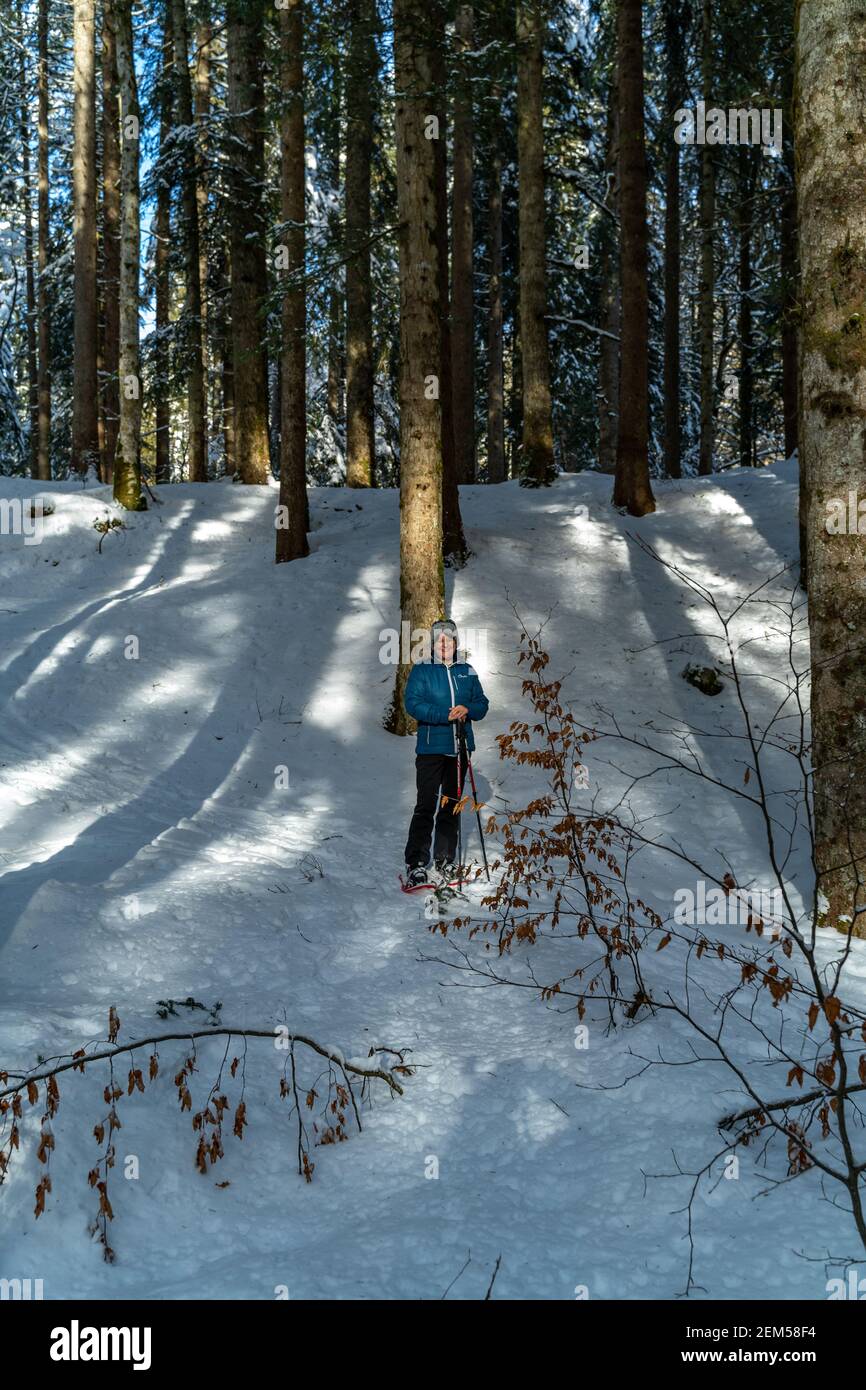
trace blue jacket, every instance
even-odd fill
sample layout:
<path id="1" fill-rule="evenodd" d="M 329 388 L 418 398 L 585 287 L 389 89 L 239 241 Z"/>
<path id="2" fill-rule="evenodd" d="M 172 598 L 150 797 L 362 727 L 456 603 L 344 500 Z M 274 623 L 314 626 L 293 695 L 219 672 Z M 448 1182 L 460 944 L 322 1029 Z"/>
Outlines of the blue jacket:
<path id="1" fill-rule="evenodd" d="M 449 710 L 456 705 L 463 705 L 469 710 L 464 725 L 468 750 L 472 752 L 475 746 L 471 721 L 483 719 L 490 707 L 476 672 L 468 663 L 459 661 L 448 667 L 443 663 L 430 661 L 413 666 L 405 689 L 404 702 L 407 713 L 418 721 L 416 754 L 457 754 L 457 721 L 448 721 Z"/>

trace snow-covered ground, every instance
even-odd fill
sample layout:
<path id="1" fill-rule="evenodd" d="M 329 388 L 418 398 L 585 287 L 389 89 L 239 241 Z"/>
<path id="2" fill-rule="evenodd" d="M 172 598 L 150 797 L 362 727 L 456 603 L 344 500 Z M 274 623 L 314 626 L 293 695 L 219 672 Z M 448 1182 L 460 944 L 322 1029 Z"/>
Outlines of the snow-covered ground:
<path id="1" fill-rule="evenodd" d="M 688 1183 L 651 1176 L 700 1166 L 721 1146 L 714 1122 L 741 1097 L 720 1066 L 654 1067 L 623 1087 L 645 1057 L 687 1058 L 687 1031 L 668 1014 L 611 1032 L 594 1025 L 588 1050 L 574 1048 L 574 1014 L 543 1006 L 528 990 L 478 987 L 441 964 L 450 947 L 430 934 L 421 901 L 401 896 L 395 883 L 413 799 L 413 746 L 381 729 L 394 669 L 380 661 L 382 631 L 398 624 L 398 495 L 322 488 L 311 495 L 313 553 L 306 562 L 273 566 L 273 488 L 175 486 L 98 548 L 94 520 L 113 513 L 107 489 L 0 480 L 0 498 L 52 497 L 41 544 L 0 536 L 0 900 L 0 1064 L 15 1071 L 104 1035 L 110 1005 L 121 1015 L 121 1040 L 160 1031 L 158 999 L 221 1001 L 223 1023 L 268 1028 L 281 1021 L 358 1059 L 372 1044 L 409 1049 L 418 1070 L 400 1101 L 378 1095 L 359 1138 L 315 1151 L 314 1183 L 298 1178 L 294 1134 L 277 1093 L 282 1056 L 253 1041 L 245 1063 L 249 1128 L 205 1178 L 193 1169 L 195 1138 L 171 1083 L 186 1046 L 163 1046 L 161 1075 L 145 1094 L 123 1099 L 112 1183 L 114 1266 L 86 1232 L 96 1204 L 86 1174 L 100 1153 L 91 1129 L 103 1115 L 104 1069 L 63 1077 L 47 1213 L 33 1222 L 35 1110 L 1 1192 L 0 1277 L 43 1278 L 46 1298 L 272 1298 L 280 1285 L 294 1298 L 429 1299 L 483 1298 L 500 1255 L 494 1298 L 557 1298 L 675 1298 L 686 1284 Z M 637 533 L 729 599 L 795 557 L 796 477 L 788 466 L 657 486 L 659 512 L 638 522 L 609 508 L 610 479 L 565 474 L 552 489 L 462 488 L 463 514 L 474 559 L 448 582 L 452 617 L 487 637 L 473 656 L 492 705 L 477 733 L 481 796 L 519 801 L 532 779 L 499 760 L 494 736 L 523 713 L 513 603 L 530 626 L 548 619 L 544 638 L 577 709 L 601 700 L 632 728 L 659 714 L 734 722 L 731 690 L 710 701 L 679 678 L 686 656 L 707 652 L 701 640 L 652 645 L 698 625 L 693 599 L 626 538 Z M 768 1173 L 743 1161 L 740 1179 L 702 1187 L 695 1210 L 697 1298 L 826 1298 L 824 1256 L 858 1254 L 850 1219 L 824 1199 L 814 1173 L 763 1197 Z M 678 810 L 680 833 L 709 859 L 720 849 L 755 872 L 760 858 L 754 823 L 721 805 L 710 813 L 696 788 Z M 225 1050 L 216 1041 L 200 1048 L 195 1105 L 202 1101 Z M 644 886 L 669 912 L 671 885 L 658 877 Z M 852 971 L 863 987 L 866 963 L 858 942 Z M 127 1156 L 138 1156 L 138 1178 L 123 1178 Z M 761 659 L 771 664 L 784 654 L 770 642 Z"/>

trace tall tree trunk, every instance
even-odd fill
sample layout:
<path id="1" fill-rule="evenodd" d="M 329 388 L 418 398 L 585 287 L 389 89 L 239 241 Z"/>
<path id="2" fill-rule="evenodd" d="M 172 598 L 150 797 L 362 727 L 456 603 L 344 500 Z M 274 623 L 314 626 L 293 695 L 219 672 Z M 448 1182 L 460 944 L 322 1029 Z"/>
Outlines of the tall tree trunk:
<path id="1" fill-rule="evenodd" d="M 238 475 L 244 484 L 264 484 L 270 478 L 267 361 L 264 343 L 267 288 L 266 225 L 262 196 L 264 180 L 264 119 L 263 61 L 265 0 L 228 0 L 227 48 L 229 108 L 233 141 L 230 220 L 231 324 L 233 338 L 235 442 Z"/>
<path id="2" fill-rule="evenodd" d="M 811 642 L 814 805 L 817 884 L 828 925 L 866 937 L 866 673 L 861 646 L 866 624 L 866 549 L 857 514 L 866 493 L 866 354 L 861 322 L 866 281 L 866 207 L 862 194 L 866 171 L 866 147 L 861 130 L 866 91 L 863 67 L 851 58 L 866 48 L 866 14 L 853 0 L 801 0 L 797 7 L 797 137 L 802 279 L 801 447 L 808 488 L 809 619 Z M 848 510 L 848 524 L 840 535 L 827 526 L 833 504 Z"/>
<path id="3" fill-rule="evenodd" d="M 189 482 L 207 481 L 207 426 L 202 335 L 199 212 L 193 118 L 192 84 L 189 63 L 189 45 L 186 0 L 173 0 L 176 110 L 181 133 L 179 143 L 180 159 L 181 217 L 183 232 L 185 275 L 185 297 L 183 331 L 187 376 Z"/>
<path id="4" fill-rule="evenodd" d="M 473 4 L 460 3 L 456 15 L 456 45 L 458 61 L 457 87 L 454 102 L 452 219 L 452 291 L 451 312 L 453 411 L 457 480 L 463 485 L 475 480 L 474 299 L 474 269 L 473 180 L 474 158 L 473 108 L 469 53 L 473 44 Z"/>
<path id="5" fill-rule="evenodd" d="M 602 229 L 599 284 L 598 324 L 604 331 L 599 341 L 598 396 L 599 420 L 598 467 L 603 474 L 615 475 L 619 411 L 619 359 L 621 320 L 621 304 L 618 237 L 616 224 L 609 218 L 605 218 Z M 608 95 L 606 148 L 605 155 L 606 187 L 606 203 L 613 210 L 619 206 L 618 171 L 618 137 L 619 125 L 616 65 L 614 60 Z"/>
<path id="6" fill-rule="evenodd" d="M 752 272 L 753 205 L 757 169 L 754 152 L 750 146 L 742 145 L 738 149 L 738 182 L 739 188 L 738 247 L 738 340 L 740 364 L 738 397 L 739 431 L 739 462 L 744 468 L 755 464 L 754 416 L 754 376 L 752 358 L 753 353 Z"/>
<path id="7" fill-rule="evenodd" d="M 672 137 L 674 114 L 681 107 L 685 94 L 682 49 L 682 19 L 681 0 L 667 0 L 665 15 L 665 42 L 667 69 L 667 130 L 665 176 L 664 263 L 665 302 L 664 313 L 664 463 L 667 476 L 673 478 L 681 477 L 680 358 L 680 277 L 681 273 L 680 194 L 680 164 L 679 145 Z"/>
<path id="8" fill-rule="evenodd" d="M 155 478 L 158 485 L 171 482 L 171 411 L 170 407 L 168 330 L 170 317 L 170 279 L 171 191 L 168 168 L 163 166 L 157 185 L 154 237 L 155 295 L 155 321 L 156 339 L 154 351 L 155 401 Z M 160 116 L 160 156 L 165 157 L 171 136 L 174 57 L 173 0 L 163 0 L 163 24 L 162 59 L 159 94 Z"/>
<path id="9" fill-rule="evenodd" d="M 280 508 L 276 537 L 276 563 L 286 562 L 308 555 L 306 473 L 306 287 L 304 282 L 305 264 L 305 132 L 303 50 L 303 0 L 290 0 L 281 14 L 282 57 L 281 62 L 283 108 L 281 122 L 281 221 L 287 225 L 285 235 L 288 254 L 282 308 Z"/>
<path id="10" fill-rule="evenodd" d="M 396 142 L 399 236 L 400 321 L 400 615 L 411 631 L 427 628 L 446 611 L 442 551 L 442 400 L 428 388 L 430 378 L 440 374 L 442 345 L 440 259 L 441 250 L 436 147 L 439 142 L 428 139 L 425 128 L 436 71 L 436 51 L 443 39 L 438 23 L 430 33 L 428 0 L 394 0 L 394 51 L 396 102 Z M 398 665 L 394 698 L 387 726 L 400 735 L 410 733 L 415 725 L 404 709 L 403 696 L 411 665 L 403 659 Z"/>
<path id="11" fill-rule="evenodd" d="M 547 321 L 543 106 L 544 0 L 518 0 L 516 26 L 517 41 L 518 111 L 520 337 L 522 352 L 523 419 L 521 486 L 548 486 L 555 477 Z"/>
<path id="12" fill-rule="evenodd" d="M 487 479 L 490 484 L 505 481 L 506 471 L 504 423 L 504 321 L 503 298 L 503 253 L 502 124 L 498 109 L 500 89 L 495 85 L 491 94 L 493 108 L 488 203 L 488 251 L 489 255 L 487 349 Z"/>
<path id="13" fill-rule="evenodd" d="M 783 157 L 785 172 L 785 192 L 782 205 L 780 247 L 782 290 L 782 321 L 781 328 L 782 384 L 785 456 L 789 459 L 798 447 L 798 350 L 797 306 L 798 288 L 797 201 L 793 141 L 789 132 L 785 141 Z"/>
<path id="14" fill-rule="evenodd" d="M 715 282 L 714 254 L 715 218 L 715 168 L 712 147 L 704 143 L 700 148 L 699 220 L 700 234 L 700 277 L 698 291 L 698 330 L 700 357 L 700 417 L 699 474 L 710 475 L 713 466 L 715 397 L 714 380 L 714 314 Z M 708 106 L 712 103 L 712 77 L 713 73 L 712 50 L 713 41 L 711 0 L 702 0 L 701 64 L 703 97 Z"/>
<path id="15" fill-rule="evenodd" d="M 19 49 L 19 127 L 22 156 L 22 203 L 24 231 L 28 397 L 29 432 L 28 436 L 30 476 L 38 477 L 38 373 L 33 219 L 32 214 L 30 114 L 27 86 L 22 0 L 17 1 L 17 34 Z"/>
<path id="16" fill-rule="evenodd" d="M 438 137 L 432 140 L 435 161 L 440 337 L 440 361 L 439 384 L 441 407 L 442 489 L 442 537 L 444 562 L 458 569 L 465 563 L 467 552 L 460 510 L 454 416 L 452 335 L 450 314 L 448 201 L 447 148 L 447 73 L 445 41 L 447 11 L 443 0 L 431 0 L 427 22 L 432 28 L 433 89 L 430 95 L 430 110 L 439 119 Z"/>
<path id="17" fill-rule="evenodd" d="M 32 208 L 30 119 L 22 6 L 22 0 L 17 1 L 17 35 L 19 50 L 19 129 L 22 157 L 22 204 L 24 231 L 28 402 L 29 431 L 28 435 L 30 476 L 37 477 L 38 433 L 38 375 L 34 243 Z"/>
<path id="18" fill-rule="evenodd" d="M 338 273 L 332 282 L 329 298 L 328 321 L 328 364 L 327 397 L 328 413 L 334 426 L 339 427 L 343 420 L 345 405 L 344 380 L 344 367 L 345 355 L 343 337 L 344 330 L 343 293 Z M 338 235 L 338 228 L 335 224 L 334 237 Z"/>
<path id="19" fill-rule="evenodd" d="M 619 0 L 617 33 L 619 128 L 619 181 L 620 191 L 622 312 L 620 366 L 620 407 L 613 503 L 637 517 L 656 510 L 649 477 L 648 360 L 648 239 L 646 213 L 647 177 L 644 119 L 642 0 Z"/>
<path id="20" fill-rule="evenodd" d="M 208 345 L 209 324 L 208 305 L 208 238 L 209 226 L 208 203 L 209 199 L 208 184 L 209 121 L 211 112 L 211 79 L 213 28 L 211 21 L 209 0 L 199 0 L 196 39 L 195 80 L 195 119 L 198 137 L 199 163 L 196 180 L 196 197 L 198 213 L 199 245 L 199 267 L 202 357 L 203 361 L 206 431 L 205 452 L 207 457 Z"/>
<path id="21" fill-rule="evenodd" d="M 120 411 L 119 378 L 120 313 L 119 298 L 120 258 L 120 162 L 118 80 L 114 25 L 110 21 L 110 7 L 106 3 L 103 8 L 102 51 L 103 100 L 102 107 L 103 155 L 102 183 L 103 259 L 102 294 L 103 312 L 102 361 L 102 452 L 101 475 L 104 482 L 112 483 Z"/>
<path id="22" fill-rule="evenodd" d="M 138 101 L 132 26 L 132 0 L 109 0 L 116 24 L 116 45 L 120 100 L 121 171 L 120 346 L 120 416 L 114 474 L 114 498 L 129 510 L 141 509 L 144 500 L 141 493 L 140 446 L 142 408 L 139 339 L 140 213 L 139 177 L 139 137 L 141 117 Z"/>
<path id="23" fill-rule="evenodd" d="M 346 268 L 347 484 L 358 488 L 375 485 L 375 434 L 371 267 L 371 173 L 376 84 L 378 73 L 375 0 L 351 0 L 350 15 L 349 80 L 347 84 L 347 135 L 345 189 L 347 250 L 349 257 Z"/>
<path id="24" fill-rule="evenodd" d="M 90 468 L 98 469 L 99 456 L 97 351 L 98 335 L 96 192 L 95 89 L 95 0 L 73 0 L 73 136 L 72 169 L 74 268 L 73 275 L 74 329 L 72 428 L 72 467 L 83 475 Z"/>
<path id="25" fill-rule="evenodd" d="M 48 0 L 39 0 L 37 25 L 38 63 L 38 274 L 37 289 L 38 348 L 38 438 L 36 478 L 48 481 L 51 477 L 51 387 L 50 364 L 50 312 L 47 281 L 48 257 L 50 234 L 49 163 Z"/>

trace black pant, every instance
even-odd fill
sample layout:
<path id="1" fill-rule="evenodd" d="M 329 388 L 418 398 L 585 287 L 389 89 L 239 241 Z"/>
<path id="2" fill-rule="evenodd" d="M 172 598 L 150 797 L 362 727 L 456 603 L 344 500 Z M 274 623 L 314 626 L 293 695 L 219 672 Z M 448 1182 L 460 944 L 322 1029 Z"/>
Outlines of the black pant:
<path id="1" fill-rule="evenodd" d="M 434 862 L 454 861 L 457 854 L 459 817 L 454 812 L 458 791 L 458 757 L 438 754 L 416 755 L 416 773 L 417 799 L 409 830 L 405 853 L 405 862 L 409 868 L 426 867 L 429 861 L 431 840 L 435 821 Z M 440 797 L 448 797 L 449 801 L 442 806 Z"/>

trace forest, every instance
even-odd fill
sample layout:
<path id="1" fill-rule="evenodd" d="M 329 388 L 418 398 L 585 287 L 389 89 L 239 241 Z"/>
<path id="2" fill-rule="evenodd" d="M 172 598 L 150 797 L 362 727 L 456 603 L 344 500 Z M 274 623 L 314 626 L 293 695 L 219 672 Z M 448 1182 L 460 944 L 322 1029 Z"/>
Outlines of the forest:
<path id="1" fill-rule="evenodd" d="M 0 1298 L 45 1299 L 459 1299 L 803 1301 L 866 1298 L 866 923 L 866 551 L 866 360 L 866 15 L 853 0 L 139 0 L 0 0 L 0 707 L 0 1195 L 8 1238 L 0 1250 Z"/>

